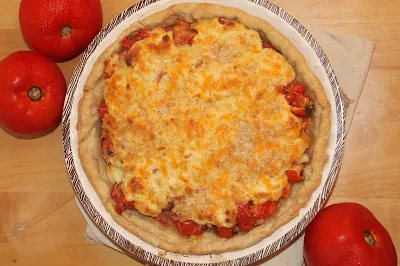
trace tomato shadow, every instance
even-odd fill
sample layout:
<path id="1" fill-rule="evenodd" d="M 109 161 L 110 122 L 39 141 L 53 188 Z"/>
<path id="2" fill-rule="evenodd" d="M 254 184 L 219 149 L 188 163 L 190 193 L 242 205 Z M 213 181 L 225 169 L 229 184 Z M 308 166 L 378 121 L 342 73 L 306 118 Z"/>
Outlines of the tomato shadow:
<path id="1" fill-rule="evenodd" d="M 20 139 L 27 140 L 36 139 L 47 136 L 48 135 L 55 131 L 57 129 L 58 125 L 55 127 L 47 130 L 43 132 L 32 134 L 22 134 L 14 132 L 6 128 L 2 125 L 0 125 L 0 128 L 7 134 L 13 137 Z"/>

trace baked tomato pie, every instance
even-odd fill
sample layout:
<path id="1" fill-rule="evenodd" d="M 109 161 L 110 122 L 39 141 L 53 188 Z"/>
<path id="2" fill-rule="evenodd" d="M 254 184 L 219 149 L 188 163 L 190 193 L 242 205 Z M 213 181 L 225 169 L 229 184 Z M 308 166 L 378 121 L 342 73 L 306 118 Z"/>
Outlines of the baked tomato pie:
<path id="1" fill-rule="evenodd" d="M 296 216 L 319 184 L 325 161 L 330 129 L 330 106 L 320 82 L 310 69 L 304 58 L 286 38 L 264 21 L 236 9 L 216 5 L 188 3 L 173 6 L 132 25 L 99 58 L 88 78 L 79 108 L 79 155 L 84 169 L 106 208 L 118 223 L 141 239 L 168 251 L 186 254 L 201 254 L 218 253 L 245 248 L 257 243 Z"/>

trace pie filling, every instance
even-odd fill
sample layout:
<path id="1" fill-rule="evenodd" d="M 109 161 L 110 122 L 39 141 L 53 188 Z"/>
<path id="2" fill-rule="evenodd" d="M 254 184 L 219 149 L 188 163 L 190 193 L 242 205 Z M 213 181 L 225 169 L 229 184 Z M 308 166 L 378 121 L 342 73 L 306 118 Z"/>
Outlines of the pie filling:
<path id="1" fill-rule="evenodd" d="M 113 185 L 111 195 L 117 213 L 134 209 L 144 215 L 152 217 L 165 226 L 175 227 L 183 235 L 200 235 L 206 230 L 215 230 L 220 237 L 230 238 L 240 231 L 248 232 L 276 213 L 280 198 L 290 197 L 292 184 L 303 181 L 303 165 L 309 161 L 306 151 L 310 144 L 307 130 L 313 107 L 313 101 L 305 95 L 306 87 L 297 81 L 293 68 L 268 40 L 262 40 L 258 33 L 235 21 L 222 18 L 214 18 L 190 23 L 178 19 L 174 26 L 141 29 L 124 38 L 120 44 L 120 50 L 112 55 L 105 63 L 104 99 L 97 110 L 102 121 L 101 139 L 103 156 L 107 164 L 107 174 Z"/>

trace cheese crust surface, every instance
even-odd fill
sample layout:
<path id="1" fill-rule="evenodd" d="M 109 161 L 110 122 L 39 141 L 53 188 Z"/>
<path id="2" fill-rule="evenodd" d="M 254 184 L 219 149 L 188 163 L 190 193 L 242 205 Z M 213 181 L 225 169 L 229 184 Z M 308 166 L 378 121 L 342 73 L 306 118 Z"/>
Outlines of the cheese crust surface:
<path id="1" fill-rule="evenodd" d="M 105 72 L 112 76 L 104 84 L 104 99 L 108 107 L 108 114 L 104 117 L 102 127 L 106 131 L 114 149 L 113 155 L 107 158 L 107 175 L 112 183 L 122 183 L 122 190 L 127 200 L 135 202 L 135 208 L 144 215 L 155 217 L 172 205 L 172 211 L 185 220 L 192 220 L 199 224 L 211 224 L 221 227 L 233 227 L 236 223 L 237 205 L 249 203 L 261 204 L 267 201 L 278 201 L 288 183 L 286 172 L 296 160 L 300 160 L 310 143 L 309 137 L 301 133 L 301 119 L 292 114 L 284 95 L 277 92 L 277 87 L 285 86 L 295 79 L 296 75 L 292 67 L 281 54 L 271 49 L 263 49 L 259 33 L 237 22 L 228 26 L 220 23 L 217 18 L 196 21 L 192 26 L 197 32 L 191 45 L 176 45 L 172 32 L 159 27 L 152 30 L 148 38 L 136 42 L 123 57 L 120 53 L 114 53 L 105 63 Z"/>

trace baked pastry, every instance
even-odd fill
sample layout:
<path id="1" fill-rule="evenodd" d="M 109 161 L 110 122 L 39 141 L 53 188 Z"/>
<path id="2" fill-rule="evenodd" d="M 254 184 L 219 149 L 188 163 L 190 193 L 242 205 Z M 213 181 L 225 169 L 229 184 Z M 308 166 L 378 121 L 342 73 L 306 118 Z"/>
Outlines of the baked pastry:
<path id="1" fill-rule="evenodd" d="M 187 3 L 173 6 L 132 25 L 98 59 L 85 85 L 84 93 L 79 106 L 79 154 L 84 170 L 107 210 L 119 224 L 143 240 L 168 251 L 186 254 L 201 254 L 218 253 L 246 248 L 260 241 L 297 215 L 301 207 L 307 203 L 312 193 L 319 184 L 327 156 L 326 151 L 330 133 L 330 104 L 320 83 L 307 64 L 305 59 L 287 39 L 264 21 L 233 8 L 210 4 Z"/>

